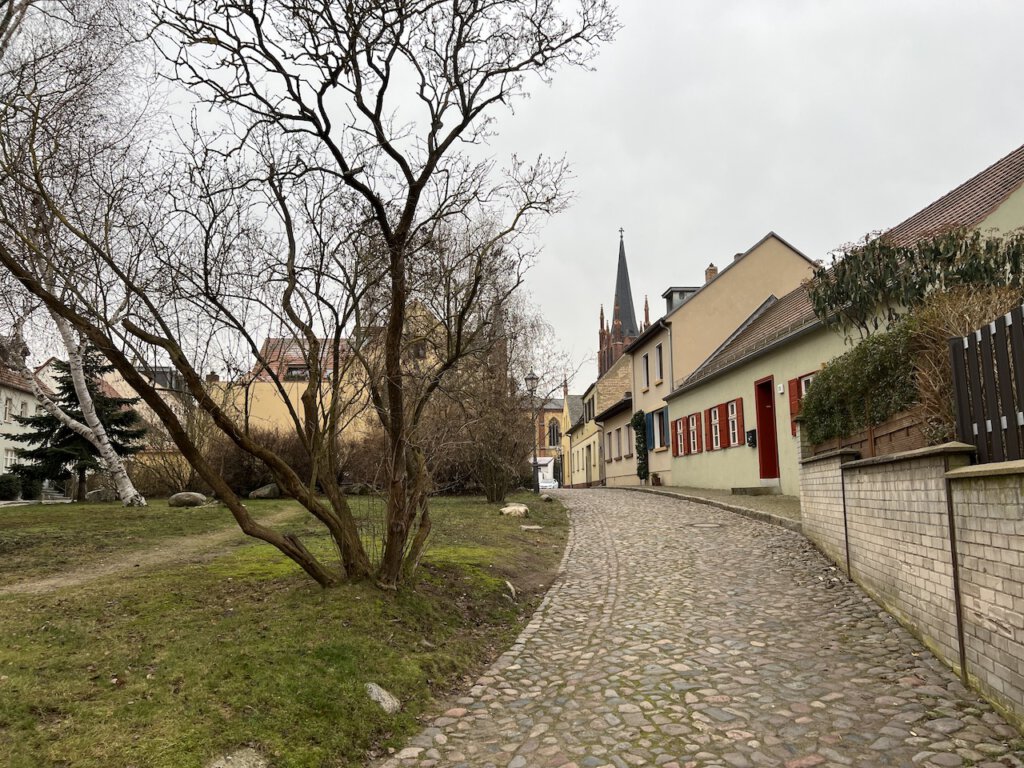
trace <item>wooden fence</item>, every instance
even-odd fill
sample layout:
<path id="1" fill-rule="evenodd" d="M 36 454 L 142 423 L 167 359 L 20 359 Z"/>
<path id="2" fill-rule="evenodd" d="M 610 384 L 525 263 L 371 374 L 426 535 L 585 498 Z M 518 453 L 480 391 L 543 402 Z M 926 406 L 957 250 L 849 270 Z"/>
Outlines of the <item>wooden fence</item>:
<path id="1" fill-rule="evenodd" d="M 954 338 L 949 341 L 953 373 L 957 437 L 960 441 L 975 445 L 979 463 L 1022 460 L 1024 416 L 1024 308 L 1019 307 L 963 338 Z"/>
<path id="2" fill-rule="evenodd" d="M 881 424 L 861 430 L 841 439 L 836 438 L 822 443 L 811 445 L 805 454 L 816 456 L 842 448 L 857 450 L 863 458 L 887 455 L 922 448 L 928 444 L 922 428 L 923 416 L 919 408 L 897 413 Z"/>

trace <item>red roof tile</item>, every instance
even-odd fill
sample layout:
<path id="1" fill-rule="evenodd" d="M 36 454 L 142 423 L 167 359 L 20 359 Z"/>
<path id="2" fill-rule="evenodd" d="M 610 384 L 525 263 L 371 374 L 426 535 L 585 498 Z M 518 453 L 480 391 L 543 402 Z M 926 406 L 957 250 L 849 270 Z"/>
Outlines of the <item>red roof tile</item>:
<path id="1" fill-rule="evenodd" d="M 978 225 L 1024 183 L 1024 145 L 954 189 L 925 208 L 884 233 L 883 237 L 895 245 L 909 247 L 923 239 L 957 228 L 971 228 Z"/>
<path id="2" fill-rule="evenodd" d="M 0 386 L 4 386 L 13 389 L 30 394 L 34 394 L 30 383 L 26 377 L 21 373 L 5 367 L 0 367 Z"/>

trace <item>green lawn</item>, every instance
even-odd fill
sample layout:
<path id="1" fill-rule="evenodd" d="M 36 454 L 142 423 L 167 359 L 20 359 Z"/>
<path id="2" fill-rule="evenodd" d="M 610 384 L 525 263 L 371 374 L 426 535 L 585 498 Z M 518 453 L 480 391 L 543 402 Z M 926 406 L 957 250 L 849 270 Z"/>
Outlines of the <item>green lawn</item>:
<path id="1" fill-rule="evenodd" d="M 568 532 L 563 508 L 530 500 L 532 523 L 545 526 L 541 532 L 522 532 L 522 520 L 498 517 L 497 506 L 462 498 L 434 500 L 435 534 L 414 588 L 387 595 L 364 583 L 323 591 L 268 546 L 255 543 L 237 547 L 211 562 L 134 573 L 131 579 L 109 579 L 47 595 L 0 597 L 0 764 L 12 768 L 166 766 L 201 766 L 219 755 L 250 744 L 268 756 L 274 766 L 360 766 L 371 751 L 397 746 L 420 727 L 417 718 L 437 698 L 466 683 L 511 642 L 553 578 Z M 117 507 L 76 521 L 92 537 L 116 536 L 122 528 Z M 387 716 L 365 697 L 364 685 L 373 680 L 403 700 L 403 712 Z M 42 520 L 52 508 L 20 508 L 21 528 L 5 517 L 3 536 L 46 528 Z M 312 526 L 300 525 L 312 546 L 329 547 Z M 153 511 L 167 536 L 183 533 Z M 506 578 L 521 592 L 517 604 L 507 599 Z M 54 542 L 36 550 L 47 558 L 60 546 Z M 151 530 L 139 524 L 136 535 L 152 542 Z M 62 528 L 76 525 L 74 515 L 63 512 Z M 376 510 L 376 502 L 359 499 L 365 510 Z"/>
<path id="2" fill-rule="evenodd" d="M 143 549 L 163 539 L 208 532 L 236 525 L 227 509 L 218 504 L 196 508 L 169 508 L 165 500 L 152 500 L 146 508 L 127 508 L 118 503 L 48 504 L 0 507 L 0 586 L 31 577 L 49 575 L 88 565 L 112 553 Z M 290 501 L 249 501 L 249 507 L 257 516 L 264 517 L 298 505 Z"/>

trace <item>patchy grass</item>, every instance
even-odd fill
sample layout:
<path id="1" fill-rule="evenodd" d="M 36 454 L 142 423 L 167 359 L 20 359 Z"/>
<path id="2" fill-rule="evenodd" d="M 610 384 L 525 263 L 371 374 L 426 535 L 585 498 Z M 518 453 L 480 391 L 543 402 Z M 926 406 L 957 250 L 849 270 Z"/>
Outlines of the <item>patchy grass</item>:
<path id="1" fill-rule="evenodd" d="M 119 503 L 39 504 L 0 507 L 0 585 L 32 577 L 51 575 L 87 565 L 112 554 L 143 549 L 159 540 L 208 532 L 237 526 L 229 511 L 219 504 L 195 508 L 169 508 L 165 500 L 151 500 L 146 508 L 125 507 Z M 248 501 L 249 508 L 259 517 L 264 517 L 298 505 L 288 500 L 278 501 Z"/>
<path id="2" fill-rule="evenodd" d="M 254 543 L 235 548 L 214 561 L 134 574 L 131 580 L 112 579 L 45 596 L 0 597 L 0 764 L 14 768 L 73 766 L 104 768 L 200 766 L 219 755 L 249 744 L 268 756 L 275 767 L 358 766 L 374 751 L 398 746 L 421 726 L 417 719 L 432 702 L 476 676 L 516 635 L 554 575 L 567 535 L 566 517 L 559 505 L 531 501 L 531 523 L 545 526 L 542 532 L 522 532 L 521 520 L 498 517 L 495 505 L 463 498 L 434 500 L 435 532 L 414 587 L 387 595 L 364 583 L 323 591 L 271 548 Z M 364 685 L 372 680 L 402 699 L 403 711 L 387 716 L 365 696 Z M 517 604 L 507 598 L 506 579 L 521 593 Z M 327 546 L 312 527 L 310 545 Z M 368 510 L 376 502 L 358 500 Z"/>

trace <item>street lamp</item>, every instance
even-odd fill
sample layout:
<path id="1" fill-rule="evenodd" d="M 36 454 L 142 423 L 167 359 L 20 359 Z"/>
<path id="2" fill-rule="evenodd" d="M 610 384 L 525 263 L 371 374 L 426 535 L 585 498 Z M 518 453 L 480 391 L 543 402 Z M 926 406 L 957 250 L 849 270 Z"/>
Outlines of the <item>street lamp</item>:
<path id="1" fill-rule="evenodd" d="M 537 434 L 536 413 L 533 409 L 536 405 L 536 392 L 539 381 L 539 377 L 531 370 L 525 377 L 525 383 L 531 399 L 531 413 L 533 417 L 532 429 L 533 433 L 533 461 L 532 465 L 533 475 L 533 489 L 534 493 L 539 495 L 540 491 L 539 480 L 539 466 L 537 458 Z"/>

